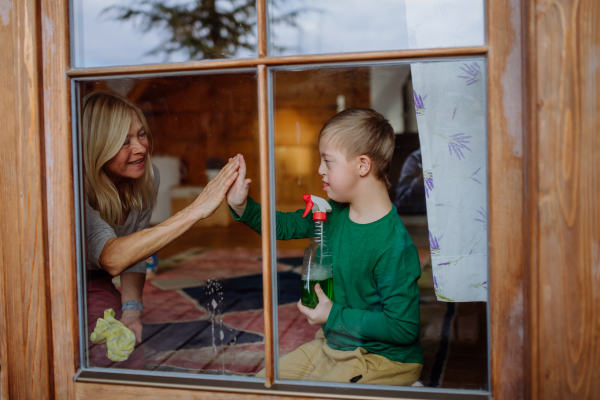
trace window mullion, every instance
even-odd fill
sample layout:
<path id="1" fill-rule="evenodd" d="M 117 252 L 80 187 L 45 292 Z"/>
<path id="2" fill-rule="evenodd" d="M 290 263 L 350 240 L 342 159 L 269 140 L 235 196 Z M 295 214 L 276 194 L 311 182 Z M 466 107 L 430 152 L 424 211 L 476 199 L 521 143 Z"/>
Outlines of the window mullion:
<path id="1" fill-rule="evenodd" d="M 265 361 L 266 375 L 265 386 L 270 387 L 274 381 L 274 367 L 273 308 L 273 293 L 272 256 L 275 243 L 272 239 L 272 230 L 271 177 L 271 161 L 269 156 L 268 95 L 268 82 L 267 69 L 265 65 L 258 65 L 259 120 L 260 173 L 261 185 L 262 248 L 263 268 L 263 302 L 265 330 Z"/>
<path id="2" fill-rule="evenodd" d="M 257 25 L 258 47 L 257 45 L 258 58 L 262 58 L 267 57 L 267 13 L 266 0 L 257 0 L 256 8 L 257 10 Z"/>
<path id="3" fill-rule="evenodd" d="M 240 59 L 235 59 L 200 61 L 192 61 L 177 63 L 171 63 L 87 68 L 76 68 L 66 71 L 67 77 L 74 78 L 105 77 L 111 76 L 117 77 L 147 74 L 157 74 L 180 73 L 203 70 L 217 70 L 239 68 L 252 68 L 262 65 L 276 66 L 295 65 L 301 65 L 344 62 L 363 62 L 388 60 L 442 58 L 449 57 L 462 57 L 488 54 L 489 46 L 476 46 L 470 47 L 419 49 L 347 53 L 338 53 L 296 56 L 267 57 Z M 266 48 L 266 36 L 263 41 Z"/>

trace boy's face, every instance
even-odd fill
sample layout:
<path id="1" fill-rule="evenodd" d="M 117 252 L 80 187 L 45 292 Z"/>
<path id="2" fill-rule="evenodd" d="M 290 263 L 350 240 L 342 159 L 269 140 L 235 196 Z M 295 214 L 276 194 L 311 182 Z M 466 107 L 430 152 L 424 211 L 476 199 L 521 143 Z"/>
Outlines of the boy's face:
<path id="1" fill-rule="evenodd" d="M 324 139 L 319 142 L 319 147 L 321 158 L 321 163 L 318 172 L 322 177 L 323 185 L 323 190 L 327 192 L 328 197 L 339 202 L 348 203 L 352 201 L 354 191 L 360 177 L 360 167 L 358 159 L 348 161 L 344 155 L 327 140 Z"/>

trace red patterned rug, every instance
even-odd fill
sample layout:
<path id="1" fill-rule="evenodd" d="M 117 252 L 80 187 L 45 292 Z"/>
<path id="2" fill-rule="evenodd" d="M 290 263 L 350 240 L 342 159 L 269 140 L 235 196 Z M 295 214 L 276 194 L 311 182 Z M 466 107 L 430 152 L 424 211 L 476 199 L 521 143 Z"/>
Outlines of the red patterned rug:
<path id="1" fill-rule="evenodd" d="M 264 324 L 262 294 L 262 263 L 260 250 L 222 249 L 214 250 L 192 249 L 160 262 L 157 276 L 147 280 L 143 295 L 145 309 L 142 319 L 144 326 L 143 343 L 146 359 L 145 369 L 150 370 L 251 376 L 264 367 Z M 296 307 L 300 286 L 300 267 L 303 251 L 278 251 L 277 275 L 279 291 L 278 312 L 279 355 L 285 355 L 304 343 L 312 340 L 319 326 L 310 325 Z M 430 269 L 425 268 L 421 282 L 421 339 L 425 353 L 425 365 L 421 380 L 425 385 L 440 386 L 448 354 L 447 350 L 450 334 L 452 313 L 446 304 L 435 300 Z M 185 278 L 201 283 L 193 287 L 171 290 L 160 290 L 155 284 L 176 278 Z M 426 263 L 428 256 L 424 253 L 422 262 Z"/>
<path id="2" fill-rule="evenodd" d="M 152 370 L 252 375 L 264 367 L 264 322 L 262 300 L 262 255 L 260 250 L 231 250 L 227 249 L 211 250 L 193 249 L 159 263 L 159 272 L 155 278 L 148 279 L 143 294 L 145 309 L 142 319 L 144 326 L 144 348 L 147 358 L 145 369 Z M 319 327 L 310 325 L 296 307 L 297 294 L 279 298 L 279 355 L 287 354 L 303 343 L 312 340 Z M 284 261 L 292 260 L 292 264 L 278 263 L 277 269 L 280 285 L 294 285 L 297 280 L 298 294 L 300 275 L 293 271 L 301 262 L 303 251 L 280 251 L 277 256 Z M 153 282 L 183 277 L 194 278 L 204 284 L 198 287 L 164 291 L 155 286 Z"/>

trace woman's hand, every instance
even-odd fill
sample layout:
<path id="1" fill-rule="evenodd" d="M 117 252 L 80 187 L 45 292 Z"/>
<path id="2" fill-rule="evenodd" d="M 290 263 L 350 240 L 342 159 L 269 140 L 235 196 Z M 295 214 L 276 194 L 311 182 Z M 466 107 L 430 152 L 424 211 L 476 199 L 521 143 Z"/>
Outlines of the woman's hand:
<path id="1" fill-rule="evenodd" d="M 126 236 L 109 239 L 104 246 L 99 261 L 101 267 L 113 276 L 119 275 L 129 267 L 142 261 L 160 250 L 173 241 L 199 221 L 212 215 L 223 201 L 230 187 L 237 179 L 240 166 L 240 154 L 229 161 L 214 179 L 210 181 L 199 196 L 192 204 L 156 226 L 139 231 Z M 138 299 L 126 298 L 122 301 L 134 300 Z"/>
<path id="2" fill-rule="evenodd" d="M 311 325 L 318 324 L 326 324 L 330 313 L 332 308 L 333 303 L 332 302 L 323 291 L 320 286 L 320 284 L 313 286 L 318 297 L 319 302 L 314 310 L 301 304 L 301 300 L 296 304 L 301 313 L 307 317 L 308 321 Z"/>
<path id="3" fill-rule="evenodd" d="M 233 185 L 229 189 L 227 193 L 227 201 L 229 205 L 238 216 L 238 217 L 242 215 L 245 209 L 247 202 L 247 198 L 249 189 L 250 179 L 246 179 L 246 165 L 245 160 L 241 154 L 239 158 L 240 165 L 237 178 Z"/>
<path id="4" fill-rule="evenodd" d="M 220 171 L 216 177 L 209 182 L 200 195 L 189 207 L 189 211 L 193 213 L 194 218 L 201 219 L 205 219 L 212 215 L 223 201 L 230 187 L 238 177 L 238 170 L 240 167 L 240 154 L 229 160 L 228 164 Z"/>
<path id="5" fill-rule="evenodd" d="M 142 303 L 143 288 L 145 283 L 146 275 L 145 273 L 132 272 L 122 274 L 120 279 L 121 283 L 121 302 L 124 303 L 128 301 L 135 301 Z M 137 343 L 141 343 L 142 339 L 142 332 L 143 326 L 141 322 L 141 317 L 142 311 L 138 310 L 123 310 L 120 321 L 135 334 Z"/>
<path id="6" fill-rule="evenodd" d="M 142 334 L 143 326 L 141 322 L 141 311 L 137 310 L 123 310 L 122 317 L 120 321 L 122 323 L 134 333 L 136 338 L 137 343 L 142 343 Z"/>

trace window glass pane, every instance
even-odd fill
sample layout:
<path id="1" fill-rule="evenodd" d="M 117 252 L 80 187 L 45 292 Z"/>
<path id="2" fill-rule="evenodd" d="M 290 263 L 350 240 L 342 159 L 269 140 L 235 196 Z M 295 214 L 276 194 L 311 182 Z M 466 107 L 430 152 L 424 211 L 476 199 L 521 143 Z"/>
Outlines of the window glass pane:
<path id="1" fill-rule="evenodd" d="M 431 48 L 484 45 L 485 41 L 484 34 L 484 0 L 458 0 L 454 1 L 434 0 L 380 0 L 376 2 L 357 0 L 331 0 L 326 2 L 315 0 L 270 0 L 270 55 L 294 55 Z"/>
<path id="2" fill-rule="evenodd" d="M 72 21 L 73 65 L 79 68 L 190 61 L 195 60 L 252 57 L 256 56 L 256 6 L 254 1 L 240 0 L 213 0 L 209 1 L 167 0 L 142 1 L 137 0 L 72 0 Z"/>
<path id="3" fill-rule="evenodd" d="M 484 63 L 482 59 L 467 58 L 448 62 L 388 63 L 357 67 L 280 68 L 273 70 L 275 182 L 278 239 L 277 246 L 279 379 L 394 385 L 411 385 L 418 380 L 427 387 L 475 389 L 488 388 L 487 317 L 487 205 Z M 314 316 L 312 325 L 299 309 L 298 298 L 305 304 L 318 302 L 312 285 L 319 283 L 333 299 L 331 307 Z M 345 113 L 325 130 L 327 137 L 319 143 L 319 134 L 323 126 L 340 111 Z M 326 222 L 314 222 L 316 207 L 329 208 Z M 301 218 L 308 199 L 314 201 L 313 213 Z M 378 110 L 392 127 L 382 129 L 381 117 L 364 108 Z M 314 195 L 328 201 L 321 205 Z"/>
<path id="4" fill-rule="evenodd" d="M 109 343 L 93 344 L 91 340 L 84 341 L 87 367 L 96 367 L 199 374 L 215 374 L 247 377 L 264 367 L 264 326 L 255 319 L 263 309 L 261 238 L 244 225 L 234 221 L 225 202 L 193 210 L 206 189 L 207 198 L 216 201 L 217 195 L 209 193 L 207 184 L 232 157 L 239 153 L 244 155 L 252 185 L 249 193 L 256 198 L 260 194 L 256 72 L 217 73 L 168 77 L 84 81 L 79 84 L 81 99 L 91 95 L 81 117 L 84 132 L 82 166 L 87 191 L 82 197 L 84 207 L 87 284 L 87 337 L 96 332 L 96 341 L 101 342 L 105 332 L 97 326 L 106 309 L 113 308 L 117 318 L 133 329 L 141 329 L 141 342 L 124 362 L 112 362 L 108 357 Z M 160 175 L 156 206 L 152 212 L 145 201 L 139 211 L 127 211 L 126 200 L 131 193 L 143 193 L 147 186 L 143 184 L 144 172 L 151 169 L 150 159 L 155 183 Z M 122 302 L 138 299 L 144 304 L 141 321 L 121 313 Z M 99 91 L 117 92 L 138 106 L 147 124 L 146 128 L 139 117 L 132 117 L 130 106 L 107 95 L 100 96 Z M 119 206 L 123 205 L 121 219 L 114 228 L 98 210 L 115 210 L 107 205 L 111 199 Z M 116 272 L 133 264 L 135 272 Z M 201 219 L 205 212 L 214 211 L 210 217 Z M 181 223 L 181 218 L 198 222 Z M 112 279 L 107 270 L 118 276 Z M 116 198 L 115 186 L 121 194 Z M 158 249 L 158 243 L 167 245 Z"/>

